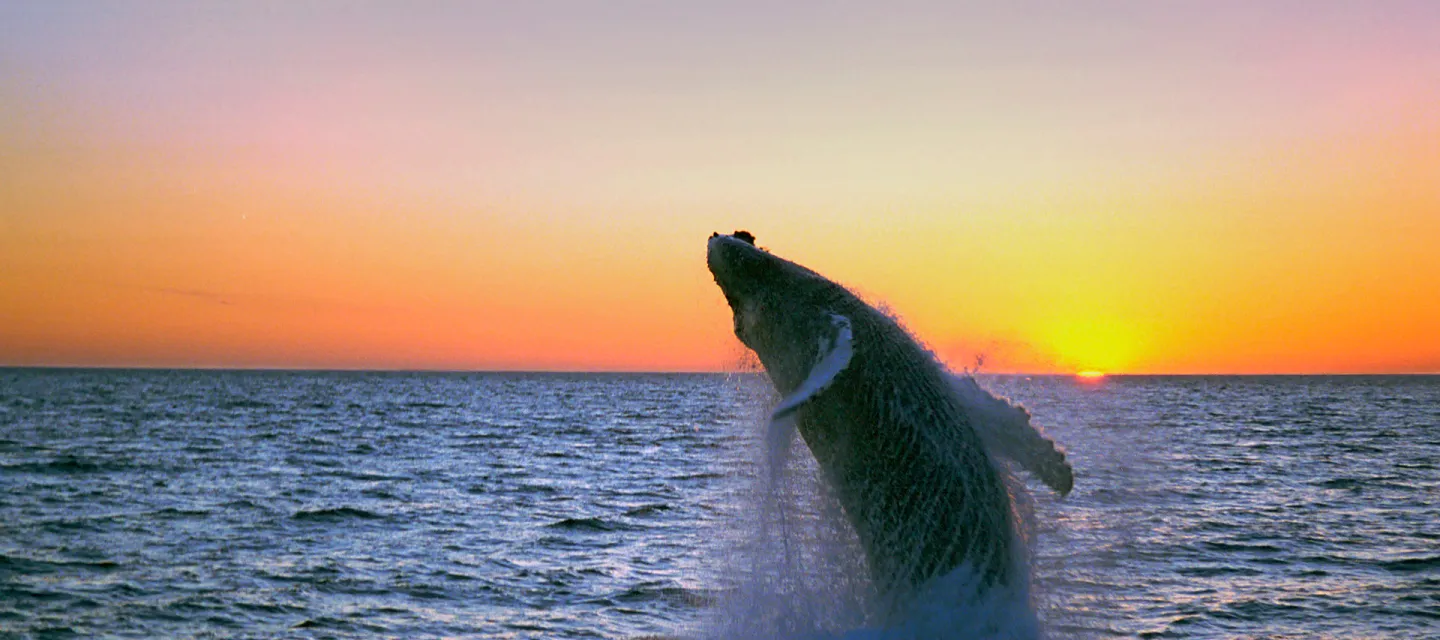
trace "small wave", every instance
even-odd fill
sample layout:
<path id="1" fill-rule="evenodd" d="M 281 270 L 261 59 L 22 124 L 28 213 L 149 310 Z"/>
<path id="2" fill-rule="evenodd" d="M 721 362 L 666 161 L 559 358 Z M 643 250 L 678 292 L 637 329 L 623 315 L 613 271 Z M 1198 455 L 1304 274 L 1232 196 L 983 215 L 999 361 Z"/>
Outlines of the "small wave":
<path id="1" fill-rule="evenodd" d="M 597 517 L 587 518 L 568 518 L 546 525 L 549 528 L 576 531 L 603 532 L 611 532 L 629 530 L 633 530 L 633 527 Z"/>
<path id="2" fill-rule="evenodd" d="M 1433 570 L 1440 569 L 1440 555 L 1432 556 L 1411 558 L 1382 562 L 1378 566 L 1387 570 L 1399 573 L 1408 573 L 1427 572 Z"/>
<path id="3" fill-rule="evenodd" d="M 452 597 L 442 589 L 431 585 L 418 584 L 414 585 L 409 585 L 397 588 L 396 591 L 412 598 L 424 600 L 448 600 Z"/>
<path id="4" fill-rule="evenodd" d="M 1226 603 L 1214 611 L 1208 612 L 1211 617 L 1222 620 L 1247 621 L 1255 621 L 1287 616 L 1303 615 L 1307 612 L 1303 607 L 1289 603 L 1268 601 L 1256 598 L 1245 598 Z"/>
<path id="5" fill-rule="evenodd" d="M 1316 486 L 1328 489 L 1347 489 L 1351 490 L 1360 488 L 1362 481 L 1355 478 L 1336 478 L 1328 480 L 1322 481 L 1315 483 Z"/>
<path id="6" fill-rule="evenodd" d="M 407 476 L 393 475 L 364 471 L 354 471 L 343 469 L 324 474 L 342 478 L 364 482 L 406 481 L 413 479 Z"/>
<path id="7" fill-rule="evenodd" d="M 246 498 L 240 498 L 235 500 L 231 500 L 223 503 L 220 506 L 226 509 L 263 509 L 263 506 L 253 501 Z"/>
<path id="8" fill-rule="evenodd" d="M 35 637 L 50 638 L 84 637 L 85 634 L 83 634 L 72 626 L 39 626 L 32 629 L 35 633 Z"/>
<path id="9" fill-rule="evenodd" d="M 392 500 L 400 498 L 395 493 L 383 488 L 372 487 L 361 491 L 361 495 L 370 498 L 388 500 Z"/>
<path id="10" fill-rule="evenodd" d="M 384 515 L 362 509 L 351 507 L 339 507 L 297 511 L 292 517 L 297 520 L 328 521 L 353 518 L 358 519 L 377 520 L 386 519 Z"/>
<path id="11" fill-rule="evenodd" d="M 113 560 L 96 560 L 92 561 L 76 560 L 61 560 L 55 561 L 34 559 L 0 554 L 0 575 L 13 571 L 22 574 L 33 574 L 50 573 L 66 569 L 84 569 L 107 572 L 119 569 L 121 565 Z"/>
<path id="12" fill-rule="evenodd" d="M 1222 551 L 1237 552 L 1277 553 L 1285 550 L 1275 545 L 1261 543 L 1259 544 L 1248 544 L 1218 541 L 1203 541 L 1202 545 L 1211 550 Z"/>
<path id="13" fill-rule="evenodd" d="M 1263 572 L 1252 568 L 1233 566 L 1208 566 L 1206 567 L 1190 567 L 1177 569 L 1177 573 L 1183 576 L 1205 578 L 1224 576 L 1262 576 Z"/>
<path id="14" fill-rule="evenodd" d="M 643 582 L 631 586 L 611 597 L 614 601 L 629 604 L 658 601 L 677 606 L 696 608 L 711 606 L 718 600 L 714 595 L 701 591 L 693 590 L 663 582 Z"/>
<path id="15" fill-rule="evenodd" d="M 639 506 L 628 510 L 623 515 L 633 517 L 640 517 L 647 516 L 670 510 L 672 509 L 671 505 L 660 503 Z"/>
<path id="16" fill-rule="evenodd" d="M 328 616 L 322 616 L 314 618 L 308 618 L 291 626 L 292 629 L 308 629 L 356 632 L 354 631 L 364 631 L 376 633 L 387 631 L 385 627 L 355 620 L 349 620 Z"/>
<path id="17" fill-rule="evenodd" d="M 552 485 L 543 484 L 525 483 L 514 488 L 517 493 L 532 493 L 555 494 L 560 493 L 561 489 Z"/>
<path id="18" fill-rule="evenodd" d="M 196 517 L 202 518 L 209 516 L 211 512 L 209 510 L 189 508 L 166 507 L 155 511 L 150 514 L 152 515 L 167 519 L 176 519 Z"/>
<path id="19" fill-rule="evenodd" d="M 1349 442 L 1339 442 L 1336 446 L 1347 453 L 1368 454 L 1384 454 L 1389 453 L 1385 449 L 1378 447 L 1361 443 Z"/>
<path id="20" fill-rule="evenodd" d="M 296 605 L 271 602 L 256 602 L 238 601 L 234 603 L 235 607 L 245 611 L 270 614 L 287 614 L 302 611 L 303 609 Z"/>
<path id="21" fill-rule="evenodd" d="M 717 472 L 697 472 L 697 473 L 674 475 L 669 477 L 670 480 L 690 480 L 713 479 L 722 479 L 728 477 L 728 474 Z"/>
<path id="22" fill-rule="evenodd" d="M 99 462 L 71 455 L 65 455 L 48 461 L 19 463 L 0 465 L 4 470 L 18 472 L 66 474 L 73 474 L 94 473 L 117 469 L 124 466 L 109 462 Z"/>

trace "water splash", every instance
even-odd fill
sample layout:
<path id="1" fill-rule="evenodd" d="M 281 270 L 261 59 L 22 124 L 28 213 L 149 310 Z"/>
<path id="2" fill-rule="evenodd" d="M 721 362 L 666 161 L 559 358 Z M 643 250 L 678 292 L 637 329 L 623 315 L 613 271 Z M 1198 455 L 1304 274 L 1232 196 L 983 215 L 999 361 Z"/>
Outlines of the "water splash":
<path id="1" fill-rule="evenodd" d="M 979 572 L 963 565 L 930 583 L 921 594 L 911 597 L 901 617 L 871 581 L 862 545 L 814 457 L 800 442 L 755 436 L 755 477 L 746 499 L 746 517 L 732 529 L 726 557 L 728 589 L 699 637 L 710 639 L 763 640 L 912 640 L 949 638 L 1031 639 L 1043 637 L 1030 580 L 1030 544 L 1033 539 L 1032 498 L 1012 467 L 1025 466 L 1011 454 L 991 451 L 1013 506 L 1015 574 L 1022 579 L 1001 588 L 986 587 Z M 1027 439 L 1014 432 L 1034 429 L 1023 408 L 990 394 L 968 376 L 955 376 L 956 393 L 972 420 L 989 422 L 975 425 L 976 431 L 988 431 L 987 444 Z M 764 408 L 784 404 L 762 378 L 750 376 L 741 386 L 755 435 L 773 430 L 774 415 Z"/>

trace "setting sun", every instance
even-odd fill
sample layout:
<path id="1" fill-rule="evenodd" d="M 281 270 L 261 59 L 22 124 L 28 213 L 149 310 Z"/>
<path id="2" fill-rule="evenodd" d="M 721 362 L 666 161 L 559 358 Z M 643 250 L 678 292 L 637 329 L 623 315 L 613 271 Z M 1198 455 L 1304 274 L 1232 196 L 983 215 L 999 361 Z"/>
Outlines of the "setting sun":
<path id="1" fill-rule="evenodd" d="M 1098 370 L 1084 370 L 1077 373 L 1077 377 L 1084 379 L 1096 379 L 1103 378 L 1107 375 L 1103 372 Z"/>

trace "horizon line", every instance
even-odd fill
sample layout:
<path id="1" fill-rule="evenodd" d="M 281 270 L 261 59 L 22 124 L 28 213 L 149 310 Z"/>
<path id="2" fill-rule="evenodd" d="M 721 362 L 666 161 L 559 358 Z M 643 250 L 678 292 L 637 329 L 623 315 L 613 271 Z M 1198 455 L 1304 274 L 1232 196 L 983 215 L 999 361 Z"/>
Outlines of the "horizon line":
<path id="1" fill-rule="evenodd" d="M 219 372 L 292 373 L 381 373 L 456 374 L 647 375 L 710 375 L 763 374 L 764 370 L 702 369 L 522 369 L 517 368 L 467 369 L 387 367 L 369 368 L 281 366 L 140 365 L 0 364 L 0 370 L 89 371 L 176 371 Z M 1440 371 L 1372 372 L 1341 371 L 1331 372 L 1277 372 L 1137 373 L 1104 373 L 1098 378 L 1123 377 L 1236 377 L 1407 376 L 1440 376 Z M 1064 377 L 1079 378 L 1083 372 L 1025 372 L 950 370 L 955 374 L 986 376 Z"/>

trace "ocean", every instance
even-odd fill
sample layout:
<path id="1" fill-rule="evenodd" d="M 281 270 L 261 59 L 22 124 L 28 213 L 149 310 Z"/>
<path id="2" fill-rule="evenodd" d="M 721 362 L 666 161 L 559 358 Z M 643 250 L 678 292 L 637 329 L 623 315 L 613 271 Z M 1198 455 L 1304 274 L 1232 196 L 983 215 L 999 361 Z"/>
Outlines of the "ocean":
<path id="1" fill-rule="evenodd" d="M 0 637 L 337 637 L 614 638 L 703 636 L 736 598 L 736 559 L 750 532 L 766 396 L 755 375 L 290 372 L 0 369 Z M 981 376 L 983 387 L 1021 403 L 1067 452 L 1076 472 L 1075 490 L 1065 499 L 1031 481 L 1035 600 L 1048 633 L 1055 638 L 1440 638 L 1440 376 L 1112 377 L 1092 381 L 1066 377 Z"/>

